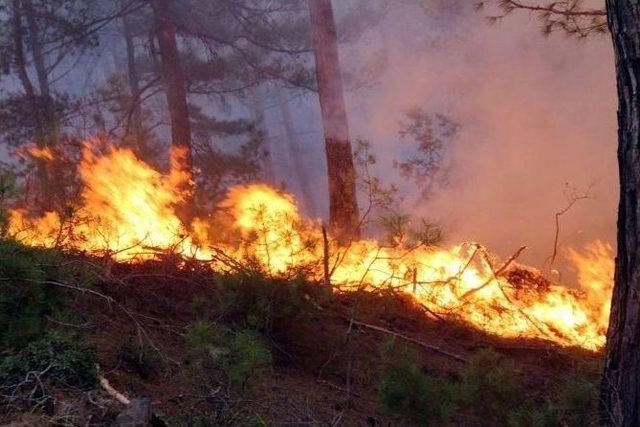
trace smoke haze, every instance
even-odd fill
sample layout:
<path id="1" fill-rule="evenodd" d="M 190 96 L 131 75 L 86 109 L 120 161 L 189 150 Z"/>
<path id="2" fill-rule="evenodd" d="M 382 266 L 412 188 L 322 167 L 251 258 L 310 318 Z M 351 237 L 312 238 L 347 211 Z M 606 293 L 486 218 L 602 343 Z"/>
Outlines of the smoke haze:
<path id="1" fill-rule="evenodd" d="M 488 25 L 484 15 L 467 8 L 436 6 L 431 9 L 409 4 L 391 10 L 377 31 L 372 31 L 357 44 L 341 51 L 349 67 L 351 59 L 383 52 L 387 58 L 387 68 L 373 88 L 349 93 L 351 134 L 371 140 L 379 159 L 377 173 L 398 183 L 405 181 L 392 166 L 393 159 L 399 157 L 407 144 L 398 139 L 399 124 L 408 108 L 421 107 L 427 111 L 445 113 L 462 126 L 451 146 L 451 183 L 427 200 L 420 199 L 410 185 L 402 184 L 406 209 L 439 223 L 444 229 L 448 242 L 479 241 L 505 257 L 525 243 L 529 248 L 522 260 L 541 266 L 552 252 L 554 235 L 554 214 L 568 205 L 567 186 L 582 194 L 591 186 L 591 199 L 578 201 L 560 220 L 560 250 L 599 238 L 614 243 L 617 188 L 615 89 L 613 54 L 608 37 L 600 35 L 581 41 L 557 33 L 544 38 L 535 18 L 524 13 L 514 14 L 494 25 Z"/>

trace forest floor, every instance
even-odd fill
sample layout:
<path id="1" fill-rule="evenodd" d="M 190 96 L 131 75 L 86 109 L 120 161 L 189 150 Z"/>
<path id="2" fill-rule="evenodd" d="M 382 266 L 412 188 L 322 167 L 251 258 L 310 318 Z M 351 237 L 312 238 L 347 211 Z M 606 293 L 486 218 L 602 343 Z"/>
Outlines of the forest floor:
<path id="1" fill-rule="evenodd" d="M 575 348 L 563 348 L 544 341 L 508 340 L 484 334 L 463 324 L 434 317 L 410 298 L 390 290 L 342 293 L 330 290 L 326 285 L 298 279 L 271 279 L 255 274 L 218 275 L 199 264 L 187 265 L 173 258 L 136 264 L 106 264 L 83 256 L 65 254 L 56 258 L 56 265 L 75 265 L 74 271 L 63 280 L 40 261 L 34 263 L 44 269 L 43 287 L 65 295 L 57 308 L 40 311 L 44 331 L 59 330 L 88 345 L 99 368 L 95 374 L 129 399 L 149 398 L 156 425 L 342 425 L 346 426 L 429 425 L 596 425 L 597 388 L 601 354 Z M 26 367 L 17 378 L 25 377 L 19 384 L 6 380 L 3 386 L 4 405 L 0 411 L 0 424 L 25 425 L 111 425 L 125 406 L 96 382 L 76 387 L 66 381 L 50 377 L 47 369 Z M 15 269 L 3 268 L 0 260 L 0 277 L 20 281 Z M 19 350 L 4 348 L 2 358 Z M 77 275 L 85 268 L 93 269 L 90 275 Z M 0 360 L 0 380 L 7 367 Z"/>

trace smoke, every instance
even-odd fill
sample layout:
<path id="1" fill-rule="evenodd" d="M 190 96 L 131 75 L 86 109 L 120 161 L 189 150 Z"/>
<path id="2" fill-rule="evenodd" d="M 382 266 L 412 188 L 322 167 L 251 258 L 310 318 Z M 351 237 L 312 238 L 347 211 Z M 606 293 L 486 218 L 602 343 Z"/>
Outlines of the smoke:
<path id="1" fill-rule="evenodd" d="M 616 151 L 616 106 L 613 53 L 608 36 L 597 36 L 581 41 L 559 34 L 544 38 L 535 18 L 526 14 L 515 14 L 490 27 L 483 15 L 468 8 L 443 8 L 436 5 L 430 10 L 416 4 L 408 3 L 392 8 L 384 21 L 357 44 L 340 51 L 346 67 L 368 55 L 386 54 L 387 68 L 376 85 L 367 90 L 350 92 L 348 96 L 352 135 L 365 137 L 372 143 L 380 159 L 377 172 L 389 180 L 399 183 L 405 195 L 404 209 L 439 223 L 451 243 L 470 240 L 482 243 L 505 257 L 522 245 L 530 247 L 521 260 L 542 267 L 554 248 L 554 214 L 568 205 L 567 186 L 581 193 L 591 186 L 591 199 L 578 201 L 560 220 L 559 248 L 578 247 L 596 238 L 614 243 L 616 206 L 618 194 Z M 449 147 L 452 164 L 450 185 L 439 189 L 430 199 L 422 200 L 392 166 L 393 159 L 401 156 L 407 145 L 398 138 L 399 123 L 408 109 L 417 106 L 431 112 L 445 113 L 461 125 L 461 132 Z"/>

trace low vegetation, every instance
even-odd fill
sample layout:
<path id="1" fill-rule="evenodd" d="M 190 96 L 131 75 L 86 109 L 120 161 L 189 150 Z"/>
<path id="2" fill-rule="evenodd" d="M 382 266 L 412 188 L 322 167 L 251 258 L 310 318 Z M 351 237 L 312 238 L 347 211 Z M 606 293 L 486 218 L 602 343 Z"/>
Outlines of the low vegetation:
<path id="1" fill-rule="evenodd" d="M 43 405 L 50 400 L 53 388 L 75 389 L 84 390 L 94 388 L 97 384 L 97 376 L 94 351 L 75 330 L 68 330 L 74 317 L 64 308 L 68 298 L 60 286 L 76 286 L 71 281 L 85 280 L 84 273 L 79 275 L 74 269 L 62 261 L 64 255 L 56 251 L 28 248 L 11 241 L 1 241 L 0 246 L 0 332 L 0 400 L 6 407 L 27 408 Z"/>
<path id="2" fill-rule="evenodd" d="M 437 425 L 450 422 L 454 419 L 467 420 L 474 425 L 525 427 L 529 426 L 550 427 L 559 425 L 568 426 L 596 425 L 593 417 L 596 392 L 596 378 L 573 378 L 554 390 L 531 390 L 526 387 L 523 374 L 513 362 L 502 357 L 491 348 L 481 350 L 471 357 L 468 364 L 453 378 L 438 377 L 428 373 L 420 364 L 414 350 L 393 340 L 388 340 L 381 345 L 382 370 L 379 391 L 380 406 L 386 411 L 397 413 L 411 421 L 423 425 Z"/>
<path id="3" fill-rule="evenodd" d="M 51 419 L 64 411 L 66 424 L 82 424 L 88 413 L 107 425 L 123 407 L 98 386 L 99 375 L 105 375 L 116 389 L 131 397 L 146 396 L 153 398 L 154 412 L 170 425 L 266 425 L 284 422 L 333 422 L 349 424 L 394 425 L 580 426 L 593 424 L 599 356 L 580 350 L 560 350 L 543 343 L 508 342 L 474 332 L 466 327 L 434 320 L 412 301 L 392 290 L 343 294 L 300 277 L 289 280 L 269 278 L 258 274 L 217 275 L 197 266 L 185 266 L 170 259 L 140 264 L 112 264 L 50 250 L 28 248 L 4 240 L 0 254 L 0 300 L 1 308 L 0 382 L 4 404 L 0 417 L 3 422 L 24 419 L 26 412 Z M 417 344 L 436 342 L 459 360 Z"/>

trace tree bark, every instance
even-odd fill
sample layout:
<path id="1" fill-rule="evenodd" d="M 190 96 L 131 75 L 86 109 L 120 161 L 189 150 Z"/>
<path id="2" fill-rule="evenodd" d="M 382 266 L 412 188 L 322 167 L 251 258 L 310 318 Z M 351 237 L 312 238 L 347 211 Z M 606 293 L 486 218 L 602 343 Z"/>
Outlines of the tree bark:
<path id="1" fill-rule="evenodd" d="M 140 81 L 135 61 L 135 53 L 134 34 L 131 22 L 129 16 L 122 16 L 123 31 L 125 39 L 127 62 L 127 74 L 131 97 L 131 125 L 135 139 L 136 146 L 140 152 L 144 153 L 145 150 L 142 132 L 142 120 L 140 100 Z"/>
<path id="2" fill-rule="evenodd" d="M 25 93 L 26 99 L 32 111 L 34 117 L 35 137 L 38 146 L 44 146 L 44 132 L 40 108 L 36 94 L 32 83 L 28 75 L 23 43 L 22 24 L 22 13 L 19 0 L 13 0 L 12 7 L 13 11 L 13 33 L 14 55 L 14 61 L 15 69 Z"/>
<path id="3" fill-rule="evenodd" d="M 51 92 L 45 61 L 45 56 L 43 52 L 43 45 L 37 20 L 36 13 L 33 6 L 29 0 L 23 0 L 23 5 L 28 28 L 29 32 L 30 48 L 36 73 L 40 95 L 39 100 L 41 107 L 41 112 L 44 122 L 45 145 L 56 145 L 58 140 L 58 126 L 55 108 Z"/>
<path id="4" fill-rule="evenodd" d="M 24 50 L 23 39 L 22 16 L 22 8 L 19 0 L 13 0 L 12 5 L 12 11 L 14 59 L 14 65 L 25 94 L 26 100 L 30 108 L 33 115 L 34 130 L 35 142 L 38 147 L 44 147 L 46 143 L 44 120 L 41 106 L 30 78 L 27 71 L 27 64 Z M 35 205 L 40 206 L 47 191 L 49 181 L 46 161 L 43 159 L 35 159 L 36 165 L 37 187 L 35 194 Z M 27 186 L 27 194 L 29 191 L 29 186 Z"/>
<path id="5" fill-rule="evenodd" d="M 154 0 L 153 4 L 156 32 L 161 60 L 160 65 L 168 106 L 171 125 L 172 151 L 172 167 L 174 171 L 189 177 L 189 181 L 182 190 L 188 195 L 182 208 L 182 219 L 187 221 L 193 211 L 193 177 L 190 119 L 187 98 L 186 83 L 179 55 L 176 38 L 176 26 L 171 17 L 167 0 Z"/>
<path id="6" fill-rule="evenodd" d="M 276 92 L 284 130 L 288 148 L 293 161 L 292 162 L 298 186 L 301 192 L 303 204 L 308 214 L 313 217 L 315 210 L 314 198 L 311 193 L 308 180 L 307 173 L 305 173 L 305 161 L 304 151 L 301 146 L 301 142 L 296 135 L 295 127 L 291 116 L 291 112 L 289 108 L 289 101 L 283 96 L 282 91 L 276 88 Z"/>
<path id="7" fill-rule="evenodd" d="M 350 141 L 338 54 L 337 37 L 332 8 L 330 0 L 308 0 L 312 38 L 314 49 L 318 89 L 322 114 L 329 182 L 329 205 L 331 230 L 342 241 L 359 236 L 358 224 L 359 220 L 355 181 L 356 177 Z"/>
<path id="8" fill-rule="evenodd" d="M 640 222 L 638 198 L 640 181 L 640 0 L 606 0 L 608 21 L 612 36 L 616 62 L 617 91 L 619 100 L 618 111 L 618 154 L 620 189 L 620 198 L 618 211 L 617 254 L 615 266 L 615 280 L 607 339 L 607 352 L 601 390 L 601 416 L 604 424 L 620 426 L 640 426 L 640 295 L 640 251 L 639 244 Z"/>
<path id="9" fill-rule="evenodd" d="M 263 93 L 260 85 L 251 89 L 248 94 L 246 104 L 251 113 L 256 128 L 261 134 L 266 155 L 262 160 L 261 164 L 263 175 L 267 182 L 274 186 L 276 185 L 274 158 L 274 148 L 273 143 L 266 120 L 265 113 L 266 108 L 264 104 Z"/>

